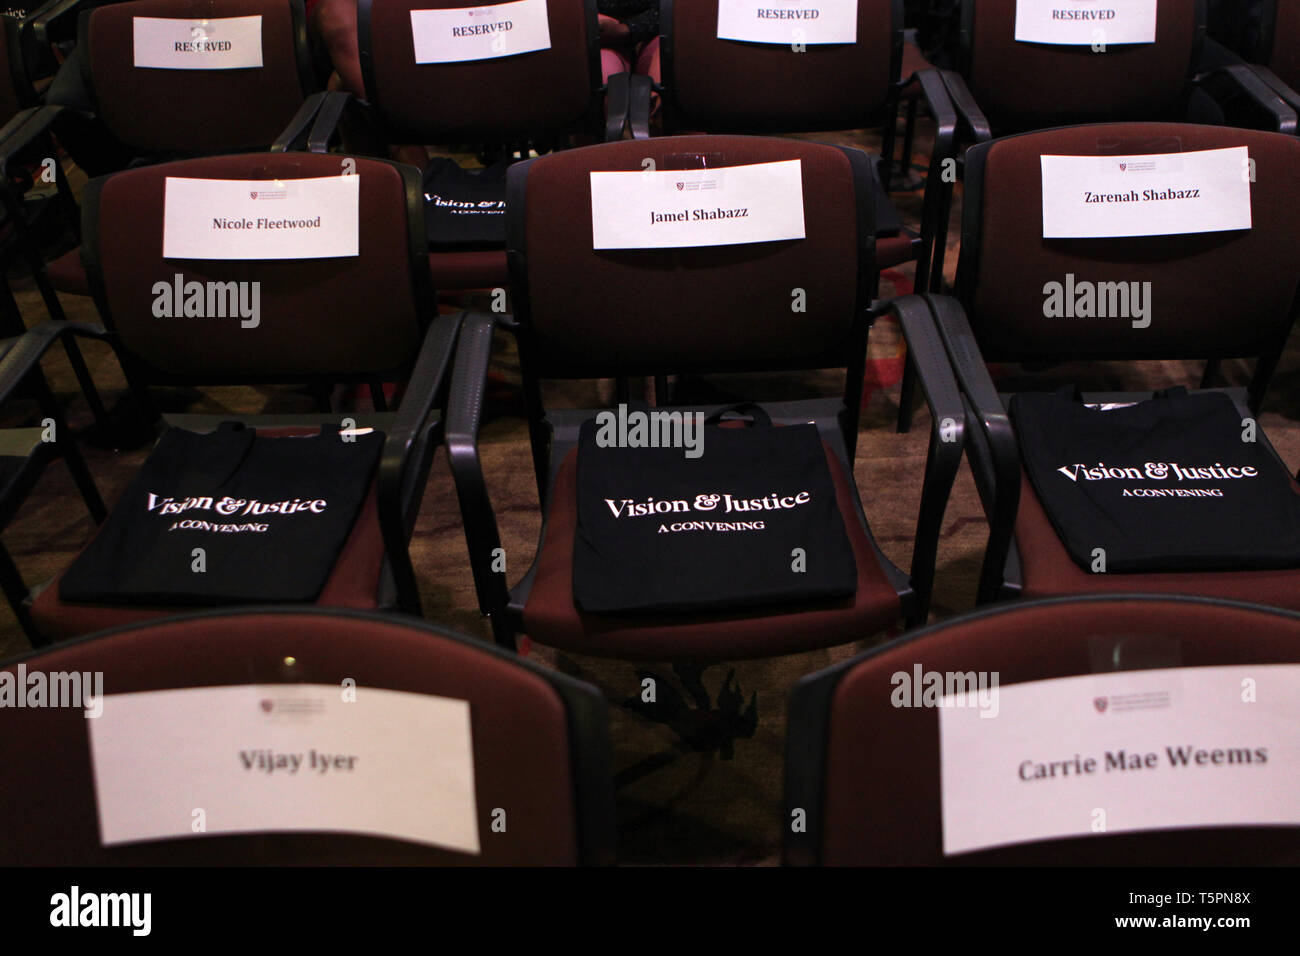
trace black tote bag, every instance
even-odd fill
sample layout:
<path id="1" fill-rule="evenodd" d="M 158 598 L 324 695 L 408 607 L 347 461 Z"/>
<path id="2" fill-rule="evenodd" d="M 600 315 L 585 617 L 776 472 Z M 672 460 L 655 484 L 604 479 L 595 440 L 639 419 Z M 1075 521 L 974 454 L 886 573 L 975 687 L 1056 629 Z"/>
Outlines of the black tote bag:
<path id="1" fill-rule="evenodd" d="M 849 598 L 856 590 L 856 566 L 817 427 L 809 423 L 776 428 L 758 405 L 743 405 L 754 417 L 753 427 L 724 427 L 714 424 L 728 408 L 712 415 L 703 428 L 702 455 L 688 459 L 682 448 L 600 447 L 596 421 L 585 421 L 580 433 L 577 466 L 578 521 L 574 552 L 574 599 L 580 609 L 592 613 L 677 613 L 747 609 L 767 605 Z"/>
<path id="2" fill-rule="evenodd" d="M 449 157 L 439 157 L 430 162 L 423 175 L 427 235 L 430 247 L 479 246 L 495 246 L 505 243 L 505 211 L 507 163 L 503 160 L 481 170 L 465 170 Z"/>
<path id="3" fill-rule="evenodd" d="M 206 435 L 173 427 L 164 433 L 101 529 L 60 581 L 60 599 L 73 602 L 179 605 L 315 601 L 332 569 L 368 492 L 383 441 L 382 433 L 342 436 L 337 426 L 323 426 L 319 434 L 300 437 L 265 437 L 230 423 Z"/>
<path id="4" fill-rule="evenodd" d="M 1256 569 L 1300 567 L 1300 498 L 1293 489 L 1289 474 L 1261 441 L 1244 441 L 1251 433 L 1231 399 L 1221 392 L 1190 393 L 1180 388 L 1132 405 L 1107 409 L 1091 408 L 1061 392 L 1016 394 L 1009 405 L 1029 478 L 1051 522 L 1074 562 L 1091 571 L 1102 548 L 1106 571 L 1127 573 Z"/>

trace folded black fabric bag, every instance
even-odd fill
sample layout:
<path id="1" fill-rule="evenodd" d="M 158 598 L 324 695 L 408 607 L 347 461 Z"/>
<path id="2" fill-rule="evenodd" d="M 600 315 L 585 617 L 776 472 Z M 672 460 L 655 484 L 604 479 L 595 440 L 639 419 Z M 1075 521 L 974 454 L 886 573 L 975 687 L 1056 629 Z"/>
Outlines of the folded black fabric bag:
<path id="1" fill-rule="evenodd" d="M 1065 392 L 1017 394 L 1009 407 L 1029 478 L 1048 516 L 1074 562 L 1092 571 L 1098 548 L 1103 549 L 1106 572 L 1158 572 L 1283 568 L 1300 566 L 1300 501 L 1286 469 L 1248 425 L 1229 396 L 1218 392 L 1189 393 L 1180 387 L 1133 405 L 1108 409 L 1091 408 Z"/>
<path id="2" fill-rule="evenodd" d="M 59 598 L 73 602 L 202 605 L 253 602 L 313 602 L 336 562 L 368 492 L 383 443 L 382 432 L 342 435 L 337 426 L 323 426 L 319 434 L 300 437 L 264 437 L 230 422 L 205 435 L 173 427 L 165 432 L 91 544 L 61 579 Z"/>
<path id="3" fill-rule="evenodd" d="M 754 426 L 741 428 L 704 424 L 700 457 L 690 458 L 682 447 L 617 447 L 603 441 L 597 421 L 585 422 L 580 433 L 577 466 L 578 521 L 574 553 L 574 598 L 581 610 L 594 613 L 676 613 L 748 609 L 764 605 L 822 601 L 852 596 L 856 589 L 856 563 L 839 508 L 822 441 L 814 424 L 774 427 L 760 407 L 745 405 L 755 417 Z"/>

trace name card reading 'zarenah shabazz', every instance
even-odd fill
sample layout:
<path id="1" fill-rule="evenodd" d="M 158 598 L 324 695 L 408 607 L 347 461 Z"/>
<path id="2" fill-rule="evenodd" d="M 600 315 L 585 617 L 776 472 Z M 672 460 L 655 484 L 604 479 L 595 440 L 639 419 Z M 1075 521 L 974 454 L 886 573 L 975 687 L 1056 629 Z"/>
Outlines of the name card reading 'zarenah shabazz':
<path id="1" fill-rule="evenodd" d="M 322 684 L 273 684 L 206 687 L 106 695 L 101 716 L 88 722 L 101 836 L 104 845 L 201 835 L 279 831 L 347 832 L 406 840 L 477 854 L 480 848 L 468 701 L 382 689 Z"/>
<path id="2" fill-rule="evenodd" d="M 426 64 L 485 60 L 550 49 L 551 44 L 546 0 L 516 0 L 504 3 L 461 8 L 414 10 L 410 12 L 416 64 Z"/>
<path id="3" fill-rule="evenodd" d="M 259 68 L 263 66 L 262 36 L 262 16 L 251 16 L 209 19 L 194 19 L 133 17 L 133 46 L 134 66 L 138 68 L 213 70 Z"/>
<path id="4" fill-rule="evenodd" d="M 1026 842 L 1137 831 L 1222 826 L 1295 826 L 1300 821 L 1300 664 L 1173 668 L 1088 675 L 1000 686 L 996 720 L 985 720 L 974 706 L 943 706 L 939 712 L 944 853 L 954 854 Z"/>
<path id="5" fill-rule="evenodd" d="M 758 43 L 789 45 L 797 42 L 807 44 L 853 44 L 857 40 L 858 0 L 718 0 L 717 38 Z"/>
<path id="6" fill-rule="evenodd" d="M 1041 156 L 1043 232 L 1044 239 L 1133 237 L 1217 232 L 1252 228 L 1250 160 L 1246 146 L 1212 150 L 1125 156 Z"/>
<path id="7" fill-rule="evenodd" d="M 281 180 L 225 180 L 166 177 L 165 186 L 163 258 L 227 260 L 295 259 L 357 256 L 359 252 L 359 175 L 343 175 L 317 178 Z"/>
<path id="8" fill-rule="evenodd" d="M 1099 52 L 1108 45 L 1154 43 L 1156 36 L 1158 0 L 1016 0 L 1015 37 L 1016 41 L 1060 45 L 1094 46 Z"/>
<path id="9" fill-rule="evenodd" d="M 594 249 L 612 249 L 699 247 L 800 239 L 805 237 L 801 160 L 792 160 L 754 165 L 678 171 L 590 172 Z"/>

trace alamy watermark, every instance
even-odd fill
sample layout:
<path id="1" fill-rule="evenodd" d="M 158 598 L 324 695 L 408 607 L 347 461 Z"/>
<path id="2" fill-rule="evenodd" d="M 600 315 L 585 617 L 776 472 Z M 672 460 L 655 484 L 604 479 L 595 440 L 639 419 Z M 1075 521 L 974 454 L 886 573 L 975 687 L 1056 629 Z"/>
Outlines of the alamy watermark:
<path id="1" fill-rule="evenodd" d="M 103 672 L 28 671 L 25 664 L 19 663 L 14 671 L 0 671 L 0 708 L 84 708 L 86 718 L 98 718 L 103 713 Z"/>

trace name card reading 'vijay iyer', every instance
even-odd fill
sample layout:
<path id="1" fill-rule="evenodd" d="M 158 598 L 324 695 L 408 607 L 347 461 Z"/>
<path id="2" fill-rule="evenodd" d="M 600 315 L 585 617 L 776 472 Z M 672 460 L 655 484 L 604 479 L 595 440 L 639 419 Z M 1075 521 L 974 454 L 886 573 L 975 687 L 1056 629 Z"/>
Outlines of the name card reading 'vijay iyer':
<path id="1" fill-rule="evenodd" d="M 1041 156 L 1043 235 L 1044 239 L 1131 237 L 1216 232 L 1251 228 L 1251 168 L 1246 146 L 1211 150 L 1124 156 Z"/>
<path id="2" fill-rule="evenodd" d="M 551 45 L 546 0 L 515 0 L 507 3 L 448 9 L 414 10 L 410 12 L 416 64 L 460 62 L 490 59 L 549 49 Z"/>
<path id="3" fill-rule="evenodd" d="M 133 44 L 134 66 L 141 68 L 208 70 L 259 68 L 263 66 L 262 43 L 262 16 L 207 19 L 133 17 Z"/>
<path id="4" fill-rule="evenodd" d="M 1059 45 L 1097 46 L 1099 52 L 1106 45 L 1149 43 L 1155 42 L 1158 0 L 1016 0 L 1015 37 L 1017 41 Z"/>
<path id="5" fill-rule="evenodd" d="M 851 44 L 856 42 L 858 0 L 719 0 L 718 9 L 717 38 L 722 39 L 759 43 L 789 45 L 793 43 L 816 44 Z"/>
<path id="6" fill-rule="evenodd" d="M 480 847 L 475 795 L 469 703 L 465 701 L 389 690 L 321 684 L 273 684 L 211 687 L 106 695 L 101 717 L 88 723 L 102 842 L 107 845 L 198 835 L 278 831 L 347 832 L 406 840 L 477 854 Z"/>
<path id="7" fill-rule="evenodd" d="M 165 187 L 163 253 L 164 258 L 230 260 L 295 259 L 355 256 L 359 254 L 359 175 L 342 175 L 320 178 L 280 180 L 225 180 L 166 177 Z"/>
<path id="8" fill-rule="evenodd" d="M 1030 841 L 1174 828 L 1300 824 L 1300 664 L 1158 669 L 1081 676 L 1000 686 L 997 719 L 984 720 L 978 707 L 944 706 L 939 712 L 944 853 L 953 854 Z"/>
<path id="9" fill-rule="evenodd" d="M 753 165 L 676 171 L 590 172 L 594 249 L 701 247 L 805 238 L 801 160 L 791 160 Z"/>

